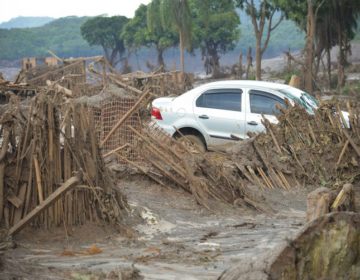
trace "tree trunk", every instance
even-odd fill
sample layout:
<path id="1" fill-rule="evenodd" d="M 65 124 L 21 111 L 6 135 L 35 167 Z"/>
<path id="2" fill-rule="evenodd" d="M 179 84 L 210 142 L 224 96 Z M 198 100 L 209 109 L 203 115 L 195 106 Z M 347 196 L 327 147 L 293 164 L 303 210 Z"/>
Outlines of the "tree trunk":
<path id="1" fill-rule="evenodd" d="M 246 75 L 246 79 L 249 79 L 250 69 L 250 68 L 252 65 L 252 54 L 251 56 L 252 50 L 250 46 L 248 49 L 247 58 L 247 62 Z"/>
<path id="2" fill-rule="evenodd" d="M 240 54 L 239 59 L 239 63 L 238 78 L 241 79 L 242 79 L 243 73 L 243 64 L 242 66 L 243 55 L 241 51 Z"/>
<path id="3" fill-rule="evenodd" d="M 157 58 L 158 66 L 163 68 L 164 69 L 165 69 L 165 65 L 163 55 L 163 49 L 161 48 L 157 48 Z"/>
<path id="4" fill-rule="evenodd" d="M 260 34 L 256 34 L 256 68 L 256 80 L 261 80 L 261 61 L 262 57 L 261 50 L 261 40 L 262 34 L 258 33 Z"/>
<path id="5" fill-rule="evenodd" d="M 342 88 L 345 84 L 345 70 L 344 70 L 346 62 L 345 56 L 346 48 L 346 44 L 345 39 L 343 35 L 343 29 L 340 22 L 339 24 L 338 22 L 338 35 L 339 47 L 338 66 L 338 80 L 337 87 L 338 89 Z"/>
<path id="6" fill-rule="evenodd" d="M 208 50 L 208 52 L 211 58 L 211 62 L 210 62 L 212 70 L 212 74 L 213 78 L 219 77 L 220 72 L 220 68 L 219 57 L 216 48 L 212 48 Z"/>
<path id="7" fill-rule="evenodd" d="M 328 86 L 330 90 L 331 88 L 331 58 L 330 49 L 328 49 L 326 50 L 327 56 L 327 66 L 328 82 L 329 83 Z"/>
<path id="8" fill-rule="evenodd" d="M 305 89 L 308 93 L 312 93 L 313 91 L 313 68 L 314 50 L 313 45 L 314 45 L 315 23 L 315 18 L 314 9 L 313 5 L 312 0 L 307 0 L 308 9 L 307 20 L 307 34 L 306 38 L 305 57 L 304 79 L 305 83 Z"/>
<path id="9" fill-rule="evenodd" d="M 183 74 L 185 73 L 184 64 L 184 47 L 185 49 L 184 44 L 183 35 L 181 31 L 179 33 L 180 37 L 179 35 L 180 45 L 180 58 L 181 70 Z"/>

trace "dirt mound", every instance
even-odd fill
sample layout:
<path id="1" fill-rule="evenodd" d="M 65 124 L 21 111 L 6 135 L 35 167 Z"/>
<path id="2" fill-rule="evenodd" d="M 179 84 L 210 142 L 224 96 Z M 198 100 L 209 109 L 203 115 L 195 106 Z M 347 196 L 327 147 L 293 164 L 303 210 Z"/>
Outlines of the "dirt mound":
<path id="1" fill-rule="evenodd" d="M 289 280 L 296 279 L 358 279 L 360 272 L 360 265 L 358 256 L 360 252 L 359 242 L 360 234 L 360 215 L 355 213 L 345 212 L 339 212 L 323 216 L 306 225 L 304 229 L 287 245 L 280 249 L 278 253 L 270 255 L 265 259 L 255 261 L 246 265 L 236 266 L 226 271 L 220 276 L 219 280 L 252 279 L 262 280 L 279 279 Z"/>

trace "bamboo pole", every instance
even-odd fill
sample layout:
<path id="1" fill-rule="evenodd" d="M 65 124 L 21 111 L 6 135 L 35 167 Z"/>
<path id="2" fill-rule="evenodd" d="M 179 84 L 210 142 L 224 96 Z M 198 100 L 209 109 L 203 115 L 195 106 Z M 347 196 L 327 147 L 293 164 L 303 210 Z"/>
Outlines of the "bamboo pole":
<path id="1" fill-rule="evenodd" d="M 148 144 L 150 148 L 149 151 L 153 152 L 152 153 L 156 152 L 156 155 L 160 157 L 164 160 L 168 162 L 170 162 L 169 163 L 175 171 L 179 173 L 179 175 L 185 178 L 187 177 L 186 175 L 186 171 L 171 159 L 169 158 L 167 154 L 160 150 L 152 143 L 146 138 L 133 128 L 134 127 L 129 126 L 130 129 L 139 137 Z"/>
<path id="2" fill-rule="evenodd" d="M 105 158 L 113 154 L 115 154 L 121 150 L 127 147 L 130 147 L 130 145 L 131 144 L 127 143 L 123 145 L 103 155 L 103 158 Z"/>
<path id="3" fill-rule="evenodd" d="M 341 162 L 342 159 L 344 154 L 345 154 L 345 152 L 349 144 L 349 140 L 346 140 L 346 141 L 342 149 L 337 162 L 336 165 L 337 168 Z"/>
<path id="4" fill-rule="evenodd" d="M 4 180 L 5 168 L 5 164 L 6 163 L 2 162 L 0 164 L 0 224 L 1 222 L 3 217 L 4 203 Z"/>
<path id="5" fill-rule="evenodd" d="M 34 155 L 33 159 L 34 163 L 35 171 L 37 186 L 39 202 L 42 203 L 44 199 L 43 196 L 43 191 L 41 177 L 41 173 L 39 163 L 36 155 Z"/>
<path id="6" fill-rule="evenodd" d="M 345 129 L 341 130 L 343 131 L 343 133 L 346 137 L 351 145 L 354 149 L 358 156 L 360 156 L 360 150 L 359 148 L 351 138 L 350 136 Z"/>

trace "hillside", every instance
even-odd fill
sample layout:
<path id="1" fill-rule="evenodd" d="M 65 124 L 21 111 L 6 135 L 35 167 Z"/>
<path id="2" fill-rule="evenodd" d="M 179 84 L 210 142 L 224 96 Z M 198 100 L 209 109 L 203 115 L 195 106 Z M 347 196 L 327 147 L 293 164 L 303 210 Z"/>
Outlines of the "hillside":
<path id="1" fill-rule="evenodd" d="M 44 25 L 54 20 L 54 18 L 48 17 L 24 17 L 20 16 L 20 17 L 13 18 L 6 22 L 4 22 L 0 23 L 0 28 L 4 29 L 21 28 L 26 28 L 39 27 Z"/>
<path id="2" fill-rule="evenodd" d="M 12 29 L 0 29 L 0 60 L 16 60 L 23 57 L 32 56 L 42 57 L 48 55 L 46 50 L 51 50 L 55 52 L 60 56 L 65 57 L 69 57 L 84 56 L 98 54 L 101 52 L 101 48 L 91 47 L 82 38 L 80 32 L 80 27 L 82 23 L 86 21 L 89 17 L 65 17 L 53 21 L 41 27 Z"/>
<path id="3" fill-rule="evenodd" d="M 30 28 L 0 29 L 0 60 L 17 60 L 23 57 L 32 56 L 42 57 L 48 55 L 46 50 L 51 50 L 55 52 L 60 56 L 65 57 L 87 56 L 101 54 L 101 47 L 91 47 L 82 38 L 80 32 L 80 27 L 82 23 L 86 21 L 89 17 L 65 17 L 50 22 L 40 27 Z M 303 44 L 303 35 L 291 21 L 284 21 L 277 30 L 273 32 L 271 41 L 264 57 L 269 57 L 278 55 L 289 48 L 293 50 L 302 48 Z M 223 58 L 223 63 L 233 62 L 233 55 L 238 56 L 240 48 L 244 53 L 249 46 L 255 46 L 255 40 L 251 23 L 247 15 L 239 11 L 241 22 L 241 38 L 234 52 L 228 54 Z M 153 58 L 152 51 L 146 50 L 141 50 L 139 60 L 142 62 Z M 175 61 L 178 54 L 176 50 L 168 51 L 167 58 L 168 62 Z"/>

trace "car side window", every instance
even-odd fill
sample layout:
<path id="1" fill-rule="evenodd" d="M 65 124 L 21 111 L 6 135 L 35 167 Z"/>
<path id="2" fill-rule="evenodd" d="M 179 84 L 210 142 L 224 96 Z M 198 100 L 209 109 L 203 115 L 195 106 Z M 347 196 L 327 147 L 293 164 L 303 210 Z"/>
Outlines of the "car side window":
<path id="1" fill-rule="evenodd" d="M 242 90 L 238 89 L 218 89 L 212 90 L 207 91 L 200 95 L 196 101 L 196 105 L 197 107 L 217 109 L 223 110 L 236 111 L 241 111 L 242 94 Z"/>
<path id="2" fill-rule="evenodd" d="M 276 115 L 280 113 L 278 109 L 276 108 L 276 104 L 278 104 L 283 107 L 285 107 L 285 103 L 284 100 L 279 97 L 269 93 L 257 90 L 250 90 L 250 107 L 251 113 L 263 114 L 272 115 Z"/>

